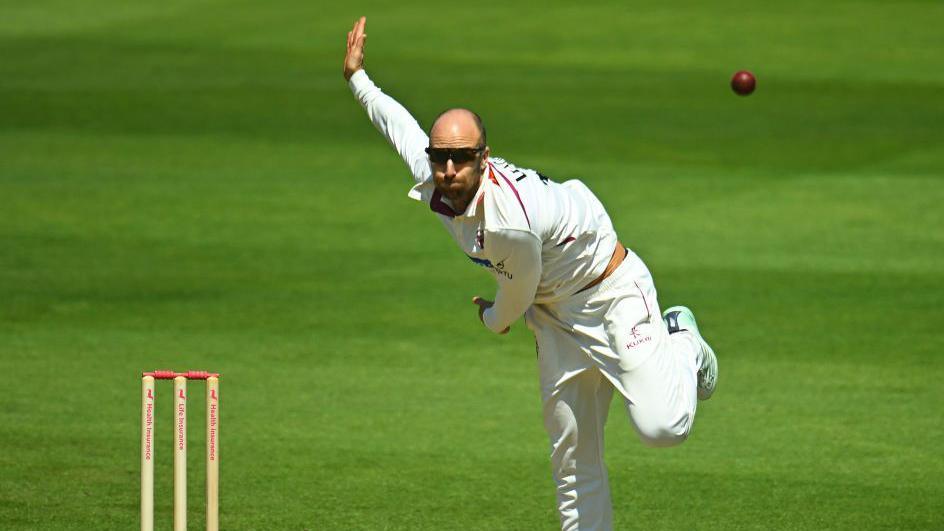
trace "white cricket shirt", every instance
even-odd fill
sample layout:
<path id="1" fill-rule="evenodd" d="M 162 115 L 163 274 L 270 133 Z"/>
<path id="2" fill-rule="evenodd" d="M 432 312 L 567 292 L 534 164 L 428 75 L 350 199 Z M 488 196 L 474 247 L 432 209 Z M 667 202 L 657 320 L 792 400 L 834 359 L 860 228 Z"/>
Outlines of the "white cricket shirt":
<path id="1" fill-rule="evenodd" d="M 397 151 L 410 169 L 416 183 L 408 196 L 427 204 L 471 261 L 489 270 L 499 284 L 494 306 L 483 313 L 485 326 L 499 333 L 520 317 L 530 305 L 553 302 L 571 296 L 603 273 L 615 249 L 617 238 L 609 217 L 601 203 L 585 185 L 577 180 L 557 183 L 531 169 L 519 168 L 501 158 L 490 157 L 476 194 L 464 212 L 456 212 L 447 198 L 443 197 L 435 188 L 432 169 L 425 150 L 428 145 L 428 136 L 405 108 L 382 92 L 361 69 L 349 81 L 350 87 L 376 127 Z"/>

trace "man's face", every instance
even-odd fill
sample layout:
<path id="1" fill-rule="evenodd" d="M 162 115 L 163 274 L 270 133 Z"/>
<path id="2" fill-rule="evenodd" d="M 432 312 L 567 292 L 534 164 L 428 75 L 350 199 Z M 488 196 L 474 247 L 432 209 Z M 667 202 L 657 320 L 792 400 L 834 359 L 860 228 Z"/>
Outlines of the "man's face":
<path id="1" fill-rule="evenodd" d="M 434 184 L 441 194 L 447 198 L 460 210 L 465 209 L 477 190 L 483 173 L 486 167 L 489 151 L 482 141 L 481 133 L 471 114 L 466 111 L 457 110 L 448 112 L 442 115 L 433 126 L 430 135 L 428 152 L 433 172 Z"/>
<path id="2" fill-rule="evenodd" d="M 483 173 L 487 163 L 487 148 L 476 143 L 461 145 L 448 146 L 442 143 L 431 143 L 429 154 L 436 188 L 446 197 L 453 201 L 460 200 L 469 200 L 478 188 Z"/>

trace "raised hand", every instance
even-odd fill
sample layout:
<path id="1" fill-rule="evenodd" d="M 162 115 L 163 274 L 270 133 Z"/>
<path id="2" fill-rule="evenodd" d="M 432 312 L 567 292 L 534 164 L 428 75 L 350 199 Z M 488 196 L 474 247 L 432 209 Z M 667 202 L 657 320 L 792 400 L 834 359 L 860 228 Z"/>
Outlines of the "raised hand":
<path id="1" fill-rule="evenodd" d="M 359 70 L 363 69 L 364 57 L 364 46 L 367 36 L 364 32 L 366 24 L 366 17 L 361 16 L 354 24 L 352 30 L 348 32 L 347 45 L 347 51 L 344 64 L 344 79 L 349 80 L 353 74 Z"/>

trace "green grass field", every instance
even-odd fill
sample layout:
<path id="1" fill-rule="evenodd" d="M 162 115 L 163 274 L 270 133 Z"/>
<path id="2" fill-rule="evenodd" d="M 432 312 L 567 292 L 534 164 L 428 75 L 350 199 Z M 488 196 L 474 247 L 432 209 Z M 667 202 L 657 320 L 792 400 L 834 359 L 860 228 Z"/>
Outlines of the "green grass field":
<path id="1" fill-rule="evenodd" d="M 552 530 L 557 526 L 531 336 L 520 321 L 509 336 L 494 336 L 478 323 L 471 297 L 493 295 L 493 281 L 461 255 L 427 207 L 406 198 L 410 175 L 355 102 L 341 75 L 345 35 L 356 15 L 368 15 L 367 71 L 380 86 L 410 108 L 424 126 L 446 106 L 469 105 L 485 117 L 493 153 L 561 180 L 580 177 L 604 200 L 622 240 L 648 261 L 663 303 L 692 305 L 720 357 L 720 389 L 700 410 L 690 441 L 671 450 L 642 447 L 615 400 L 608 428 L 607 453 L 618 529 L 944 529 L 944 31 L 944 4 L 938 1 L 592 2 L 434 4 L 373 2 L 337 6 L 316 2 L 0 0 L 0 373 L 0 529 L 133 529 L 139 524 L 139 371 L 156 368 L 221 370 L 222 526 L 226 529 Z M 158 409 L 157 524 L 166 530 L 171 522 L 171 401 L 166 383 Z M 190 530 L 203 526 L 203 410 L 191 406 Z M 758 74 L 758 91 L 747 99 L 733 95 L 726 82 L 743 67 Z"/>

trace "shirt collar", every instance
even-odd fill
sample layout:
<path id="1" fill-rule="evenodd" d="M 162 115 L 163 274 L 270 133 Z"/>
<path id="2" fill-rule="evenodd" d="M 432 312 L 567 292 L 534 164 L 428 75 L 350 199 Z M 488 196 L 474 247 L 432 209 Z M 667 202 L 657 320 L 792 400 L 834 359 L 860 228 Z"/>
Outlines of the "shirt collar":
<path id="1" fill-rule="evenodd" d="M 485 189 L 489 182 L 498 184 L 492 164 L 488 162 L 477 190 L 472 200 L 463 213 L 457 213 L 448 199 L 442 196 L 435 186 L 431 176 L 426 180 L 414 186 L 408 194 L 413 199 L 424 201 L 424 196 L 430 198 L 428 202 L 430 209 L 445 216 L 452 218 L 458 217 L 463 218 L 471 218 L 475 217 L 481 204 L 484 200 Z"/>
<path id="2" fill-rule="evenodd" d="M 475 217 L 477 211 L 484 199 L 484 195 L 487 181 L 492 180 L 493 178 L 491 163 L 489 163 L 480 180 L 480 183 L 477 192 L 463 213 L 456 216 L 470 218 Z"/>

